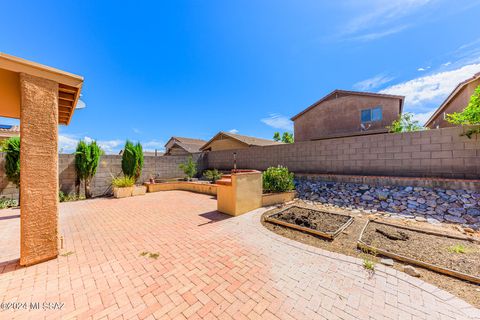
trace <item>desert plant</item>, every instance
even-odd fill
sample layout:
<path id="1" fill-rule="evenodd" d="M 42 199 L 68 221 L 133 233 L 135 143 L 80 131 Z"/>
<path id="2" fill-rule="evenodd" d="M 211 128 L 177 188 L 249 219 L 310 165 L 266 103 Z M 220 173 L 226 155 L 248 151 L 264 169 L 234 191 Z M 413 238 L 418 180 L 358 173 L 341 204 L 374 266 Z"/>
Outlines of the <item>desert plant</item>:
<path id="1" fill-rule="evenodd" d="M 122 170 L 124 175 L 133 177 L 136 182 L 141 175 L 144 163 L 144 158 L 142 145 L 139 142 L 135 145 L 127 139 L 123 152 L 122 157 Z"/>
<path id="2" fill-rule="evenodd" d="M 131 187 L 135 184 L 135 180 L 134 177 L 128 176 L 122 176 L 120 177 L 116 177 L 112 179 L 112 183 L 111 181 L 113 187 L 121 188 L 126 187 Z"/>
<path id="3" fill-rule="evenodd" d="M 452 246 L 448 248 L 448 251 L 452 253 L 462 254 L 466 253 L 466 248 L 465 246 L 461 244 L 457 244 L 457 245 Z"/>
<path id="4" fill-rule="evenodd" d="M 85 197 L 75 194 L 66 194 L 62 191 L 59 191 L 59 202 L 65 202 L 76 201 L 85 199 Z"/>
<path id="5" fill-rule="evenodd" d="M 14 199 L 4 198 L 0 198 L 0 209 L 3 209 L 13 207 L 17 207 L 18 205 L 18 201 Z"/>
<path id="6" fill-rule="evenodd" d="M 9 181 L 15 184 L 18 189 L 20 182 L 20 137 L 11 137 L 5 141 L 2 147 L 2 151 L 6 152 L 5 161 L 5 173 Z"/>
<path id="7" fill-rule="evenodd" d="M 96 142 L 92 141 L 89 143 L 83 140 L 78 142 L 75 154 L 75 164 L 77 175 L 80 180 L 84 180 L 85 184 L 85 198 L 91 198 L 92 196 L 90 188 L 90 184 L 91 180 L 95 174 L 98 167 L 99 159 L 103 152 Z"/>
<path id="8" fill-rule="evenodd" d="M 393 121 L 391 125 L 392 126 L 386 126 L 390 133 L 411 132 L 425 130 L 425 128 L 420 125 L 418 121 L 413 119 L 414 115 L 411 113 L 406 112 L 400 115 L 398 119 Z"/>
<path id="9" fill-rule="evenodd" d="M 214 170 L 205 170 L 203 174 L 203 175 L 205 178 L 213 183 L 214 183 L 222 177 L 222 174 L 216 169 L 212 169 Z"/>
<path id="10" fill-rule="evenodd" d="M 186 162 L 180 164 L 179 167 L 183 171 L 186 176 L 187 180 L 190 180 L 196 175 L 197 171 L 197 165 L 195 161 L 194 163 L 192 156 L 190 156 L 187 160 Z"/>
<path id="11" fill-rule="evenodd" d="M 375 269 L 375 262 L 367 257 L 364 257 L 363 261 L 363 265 L 364 269 L 368 270 L 369 271 L 374 271 Z"/>
<path id="12" fill-rule="evenodd" d="M 469 102 L 462 112 L 456 112 L 451 114 L 447 114 L 446 119 L 450 123 L 458 125 L 480 125 L 480 84 L 475 90 L 471 97 Z M 466 130 L 465 134 L 469 139 L 473 134 L 480 133 L 480 128 Z"/>
<path id="13" fill-rule="evenodd" d="M 263 188 L 264 192 L 284 192 L 292 190 L 295 188 L 294 183 L 294 174 L 288 171 L 288 168 L 281 166 L 276 167 L 270 167 L 265 171 L 264 171 L 262 176 L 263 184 Z"/>

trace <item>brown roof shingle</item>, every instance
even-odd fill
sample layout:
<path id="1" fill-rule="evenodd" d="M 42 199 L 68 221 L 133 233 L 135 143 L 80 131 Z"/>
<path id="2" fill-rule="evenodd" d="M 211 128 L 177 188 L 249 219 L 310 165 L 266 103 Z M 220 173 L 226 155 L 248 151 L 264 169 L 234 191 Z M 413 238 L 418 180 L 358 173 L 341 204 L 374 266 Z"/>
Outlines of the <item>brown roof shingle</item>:
<path id="1" fill-rule="evenodd" d="M 202 150 L 206 149 L 208 145 L 218 137 L 222 135 L 227 136 L 231 138 L 246 144 L 249 146 L 265 146 L 272 145 L 283 144 L 283 142 L 278 142 L 271 140 L 242 135 L 222 131 L 218 133 L 211 139 L 201 147 L 201 151 Z"/>

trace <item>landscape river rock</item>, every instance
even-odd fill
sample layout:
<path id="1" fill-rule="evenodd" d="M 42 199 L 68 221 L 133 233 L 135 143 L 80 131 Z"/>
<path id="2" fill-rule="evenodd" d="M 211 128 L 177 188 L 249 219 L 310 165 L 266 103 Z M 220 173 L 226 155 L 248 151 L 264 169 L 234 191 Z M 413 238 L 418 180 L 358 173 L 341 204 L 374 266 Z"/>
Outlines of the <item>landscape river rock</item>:
<path id="1" fill-rule="evenodd" d="M 451 190 L 406 186 L 373 186 L 364 184 L 344 183 L 325 181 L 312 178 L 300 178 L 295 180 L 296 190 L 300 199 L 314 201 L 333 205 L 351 210 L 363 210 L 371 213 L 382 212 L 433 223 L 447 222 L 460 224 L 475 229 L 480 229 L 480 195 L 479 191 L 463 190 Z"/>

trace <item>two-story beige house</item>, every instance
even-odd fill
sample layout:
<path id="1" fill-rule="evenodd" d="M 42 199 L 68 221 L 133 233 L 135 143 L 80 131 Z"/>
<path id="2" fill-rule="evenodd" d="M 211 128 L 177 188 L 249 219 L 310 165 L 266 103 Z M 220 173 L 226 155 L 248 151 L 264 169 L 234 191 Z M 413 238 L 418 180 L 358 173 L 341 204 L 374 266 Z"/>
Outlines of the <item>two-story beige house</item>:
<path id="1" fill-rule="evenodd" d="M 446 119 L 446 115 L 456 112 L 461 112 L 467 106 L 474 91 L 480 84 L 480 73 L 477 73 L 472 77 L 458 84 L 452 92 L 439 107 L 425 124 L 425 126 L 431 129 L 449 127 L 455 126 L 455 124 L 449 123 Z"/>
<path id="2" fill-rule="evenodd" d="M 335 90 L 290 119 L 294 122 L 294 132 L 295 142 L 318 140 L 338 137 L 358 135 L 383 133 L 388 131 L 387 126 L 391 125 L 393 121 L 397 119 L 402 112 L 404 101 L 404 96 L 374 93 L 339 90 Z"/>

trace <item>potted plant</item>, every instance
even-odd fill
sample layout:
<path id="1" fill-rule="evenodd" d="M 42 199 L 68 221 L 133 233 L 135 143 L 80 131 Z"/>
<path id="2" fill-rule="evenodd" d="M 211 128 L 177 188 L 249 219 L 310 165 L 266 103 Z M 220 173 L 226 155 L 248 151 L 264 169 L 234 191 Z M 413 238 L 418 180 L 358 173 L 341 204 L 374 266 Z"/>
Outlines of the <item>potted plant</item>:
<path id="1" fill-rule="evenodd" d="M 263 193 L 264 193 L 262 198 L 263 206 L 267 206 L 285 202 L 293 200 L 295 196 L 294 174 L 288 171 L 288 168 L 281 166 L 276 167 L 270 167 L 262 173 L 263 189 Z"/>
<path id="2" fill-rule="evenodd" d="M 120 177 L 116 177 L 112 179 L 112 184 L 114 197 L 117 198 L 123 198 L 132 196 L 134 188 L 135 181 L 133 177 L 126 176 L 122 176 Z"/>
<path id="3" fill-rule="evenodd" d="M 140 177 L 142 172 L 144 161 L 143 149 L 141 144 L 139 143 L 134 144 L 127 139 L 123 152 L 122 157 L 122 170 L 125 176 L 132 177 L 134 181 L 132 196 L 143 195 L 146 193 L 147 188 L 143 185 L 134 185 Z"/>

